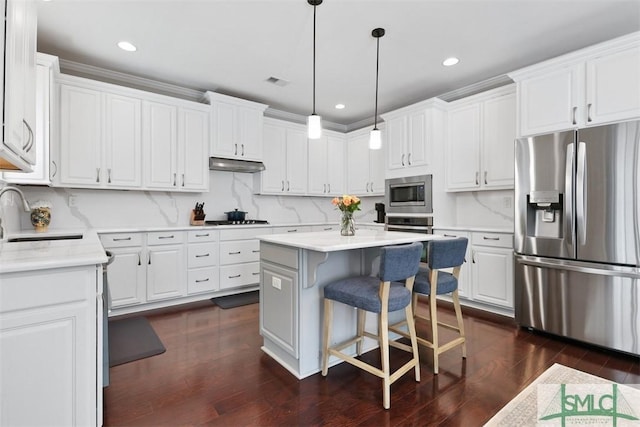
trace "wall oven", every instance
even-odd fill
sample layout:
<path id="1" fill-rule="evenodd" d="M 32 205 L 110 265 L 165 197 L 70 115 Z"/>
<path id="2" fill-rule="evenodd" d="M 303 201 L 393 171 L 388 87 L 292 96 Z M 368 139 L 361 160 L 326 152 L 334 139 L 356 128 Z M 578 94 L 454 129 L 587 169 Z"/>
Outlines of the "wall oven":
<path id="1" fill-rule="evenodd" d="M 433 216 L 387 216 L 386 219 L 385 230 L 426 234 L 433 234 Z M 426 243 L 423 243 L 424 248 L 421 258 L 421 263 L 427 263 Z"/>
<path id="2" fill-rule="evenodd" d="M 385 182 L 385 200 L 387 213 L 392 214 L 429 214 L 433 213 L 432 200 L 432 175 L 422 175 L 417 176 L 388 179 Z"/>

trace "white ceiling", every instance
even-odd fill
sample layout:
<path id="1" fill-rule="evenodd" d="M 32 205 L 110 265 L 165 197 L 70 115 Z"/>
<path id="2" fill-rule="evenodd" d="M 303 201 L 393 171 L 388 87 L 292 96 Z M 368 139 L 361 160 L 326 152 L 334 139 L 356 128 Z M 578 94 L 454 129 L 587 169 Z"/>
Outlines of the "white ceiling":
<path id="1" fill-rule="evenodd" d="M 386 0 L 325 0 L 317 9 L 317 81 L 316 110 L 324 119 L 342 125 L 372 122 L 374 109 L 376 43 L 370 30 L 382 26 L 387 33 L 380 41 L 379 113 L 387 111 L 499 76 L 522 67 L 609 39 L 640 30 L 640 0 Z M 303 0 L 56 0 L 46 2 L 38 0 L 38 50 L 68 60 L 199 90 L 211 90 L 264 103 L 276 109 L 302 115 L 310 115 L 312 104 L 312 55 L 313 7 Z M 122 51 L 115 44 L 121 40 L 130 41 L 139 48 L 134 54 Z M 440 62 L 450 56 L 460 57 L 460 64 L 449 68 L 443 67 Z M 270 76 L 291 82 L 283 87 L 266 82 Z M 335 110 L 336 103 L 345 103 L 346 109 Z"/>

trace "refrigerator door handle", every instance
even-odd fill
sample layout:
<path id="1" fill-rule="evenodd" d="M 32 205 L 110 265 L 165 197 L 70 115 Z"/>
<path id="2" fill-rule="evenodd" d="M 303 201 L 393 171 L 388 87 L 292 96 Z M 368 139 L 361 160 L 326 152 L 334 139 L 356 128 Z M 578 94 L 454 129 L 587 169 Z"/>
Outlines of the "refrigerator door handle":
<path id="1" fill-rule="evenodd" d="M 626 267 L 600 264 L 592 265 L 589 263 L 570 261 L 564 262 L 560 260 L 548 260 L 538 257 L 517 255 L 516 258 L 518 263 L 535 267 L 540 267 L 564 270 L 590 274 L 595 274 L 607 276 L 624 277 L 635 279 L 640 279 L 640 269 L 632 267 Z"/>
<path id="2" fill-rule="evenodd" d="M 584 245 L 586 241 L 586 219 L 587 197 L 585 192 L 586 188 L 585 182 L 586 172 L 586 146 L 584 142 L 578 142 L 577 162 L 576 181 L 576 215 L 578 234 L 577 238 L 580 244 Z"/>
<path id="3" fill-rule="evenodd" d="M 565 192 L 564 203 L 565 219 L 564 223 L 565 231 L 564 233 L 567 244 L 571 247 L 573 247 L 574 214 L 573 213 L 573 178 L 574 162 L 575 154 L 574 156 L 575 144 L 571 143 L 567 145 L 566 151 L 565 178 Z"/>

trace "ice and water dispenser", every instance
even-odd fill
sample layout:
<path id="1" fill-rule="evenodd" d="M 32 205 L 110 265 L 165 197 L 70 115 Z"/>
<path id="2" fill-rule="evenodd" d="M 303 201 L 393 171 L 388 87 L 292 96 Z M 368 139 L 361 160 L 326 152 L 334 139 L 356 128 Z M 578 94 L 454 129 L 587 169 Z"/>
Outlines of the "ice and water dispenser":
<path id="1" fill-rule="evenodd" d="M 532 237 L 563 238 L 564 211 L 563 206 L 563 194 L 557 191 L 531 191 L 527 196 L 527 235 Z"/>

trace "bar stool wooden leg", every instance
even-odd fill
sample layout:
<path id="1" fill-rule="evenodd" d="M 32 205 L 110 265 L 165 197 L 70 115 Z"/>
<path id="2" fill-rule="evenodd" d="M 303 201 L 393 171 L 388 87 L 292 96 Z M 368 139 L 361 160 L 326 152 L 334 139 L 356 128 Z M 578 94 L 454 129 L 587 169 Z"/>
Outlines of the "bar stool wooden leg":
<path id="1" fill-rule="evenodd" d="M 411 306 L 407 306 L 405 309 L 405 313 L 407 325 L 410 337 L 411 344 L 413 357 L 415 361 L 415 365 L 414 369 L 415 373 L 415 378 L 416 382 L 420 382 L 420 375 L 419 354 L 417 340 L 417 335 L 415 327 L 415 323 L 413 317 L 413 310 Z"/>
<path id="2" fill-rule="evenodd" d="M 331 330 L 333 322 L 333 301 L 329 299 L 325 298 L 324 301 L 324 313 L 323 336 L 323 342 L 322 353 L 323 357 L 322 362 L 322 376 L 327 376 L 328 370 L 328 364 L 329 354 L 328 350 L 330 345 L 331 335 Z"/>
<path id="3" fill-rule="evenodd" d="M 456 315 L 460 337 L 462 338 L 462 357 L 466 359 L 466 338 L 461 310 L 459 299 L 458 290 L 456 289 L 452 294 L 452 298 Z"/>
<path id="4" fill-rule="evenodd" d="M 366 320 L 366 311 L 361 309 L 357 309 L 357 336 L 359 339 L 356 345 L 357 355 L 362 355 L 362 350 L 364 339 L 364 331 Z"/>
<path id="5" fill-rule="evenodd" d="M 430 284 L 431 282 L 431 291 L 429 296 L 430 314 L 432 334 L 433 356 L 434 374 L 438 374 L 439 364 L 439 346 L 438 331 L 437 308 L 436 292 L 437 288 L 437 270 L 432 270 Z"/>
<path id="6" fill-rule="evenodd" d="M 388 310 L 383 309 L 379 316 L 379 329 L 381 357 L 381 362 L 383 374 L 383 406 L 386 410 L 390 408 L 390 383 L 391 385 L 390 377 L 389 354 L 388 322 Z"/>

